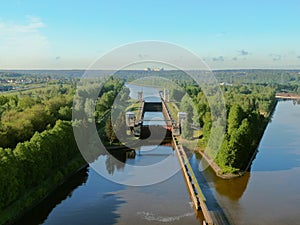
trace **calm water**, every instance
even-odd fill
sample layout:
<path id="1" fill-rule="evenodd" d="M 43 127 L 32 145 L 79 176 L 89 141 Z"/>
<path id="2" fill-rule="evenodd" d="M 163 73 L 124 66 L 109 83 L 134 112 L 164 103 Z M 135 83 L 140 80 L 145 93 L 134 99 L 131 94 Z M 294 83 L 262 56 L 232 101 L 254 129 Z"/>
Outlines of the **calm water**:
<path id="1" fill-rule="evenodd" d="M 132 84 L 126 84 L 126 87 L 130 89 L 130 95 L 129 93 L 130 98 L 137 99 L 138 99 L 138 92 L 141 91 L 143 92 L 143 98 L 158 97 L 159 97 L 159 90 L 155 88 L 152 87 L 140 86 Z"/>
<path id="2" fill-rule="evenodd" d="M 166 124 L 166 123 L 163 118 L 163 113 L 161 112 L 145 112 L 144 114 L 143 125 L 156 125 L 165 126 Z"/>
<path id="3" fill-rule="evenodd" d="M 50 196 L 46 201 L 20 220 L 17 224 L 54 224 L 59 225 L 72 224 L 76 225 L 91 224 L 158 224 L 164 223 L 173 224 L 200 224 L 200 220 L 196 218 L 194 211 L 191 204 L 184 180 L 180 171 L 166 181 L 158 184 L 142 187 L 131 187 L 117 184 L 105 179 L 99 175 L 91 168 L 88 168 L 79 175 L 72 178 L 78 186 L 76 187 L 72 186 L 62 187 Z M 178 163 L 177 158 L 170 146 L 143 146 L 137 150 L 136 158 L 127 159 L 128 163 L 140 166 L 152 164 L 165 158 L 171 156 L 175 163 Z M 124 167 L 113 157 L 105 156 L 101 156 L 94 163 L 106 164 L 107 172 L 112 176 L 120 176 L 126 172 L 126 163 Z"/>
<path id="4" fill-rule="evenodd" d="M 200 224 L 202 218 L 197 218 L 193 209 L 181 171 L 178 172 L 168 180 L 160 183 L 142 187 L 136 187 L 120 185 L 106 179 L 99 175 L 89 166 L 81 175 L 77 175 L 72 178 L 77 185 L 68 185 L 69 181 L 61 187 L 41 204 L 20 220 L 17 224 L 29 224 L 60 225 L 70 224 L 74 225 L 112 224 L 160 224 L 164 223 L 171 224 Z M 126 158 L 126 153 L 115 153 L 114 156 L 110 155 L 102 155 L 93 163 L 96 167 L 104 164 L 107 176 L 118 177 L 121 179 L 126 179 L 131 169 L 129 165 L 142 166 L 152 165 L 161 161 L 168 157 L 171 164 L 175 164 L 179 167 L 177 157 L 169 143 L 157 146 L 149 145 L 136 148 L 134 157 Z M 163 115 L 159 112 L 147 112 L 145 116 L 148 120 L 155 119 L 160 119 Z M 143 96 L 150 96 L 154 93 L 158 94 L 157 90 L 147 88 L 143 88 L 144 92 L 146 90 L 150 93 Z M 157 176 L 154 172 L 153 174 L 145 174 L 145 178 L 152 176 Z M 163 122 L 158 120 L 150 122 L 155 124 Z M 126 161 L 126 164 L 121 163 Z"/>
<path id="5" fill-rule="evenodd" d="M 231 224 L 259 225 L 294 224 L 300 224 L 300 129 L 300 105 L 293 105 L 293 101 L 280 101 L 277 106 L 272 119 L 267 128 L 260 144 L 258 153 L 251 166 L 251 172 L 240 178 L 229 180 L 218 179 L 210 169 L 200 172 L 198 168 L 204 165 L 199 156 L 193 155 L 190 161 L 199 182 L 208 201 L 208 208 L 214 211 L 224 212 Z M 144 187 L 130 187 L 117 184 L 103 178 L 89 167 L 73 177 L 55 192 L 46 199 L 43 203 L 21 219 L 18 224 L 96 224 L 201 224 L 201 219 L 197 218 L 191 205 L 189 196 L 181 172 L 176 173 L 173 177 L 161 183 Z M 127 160 L 125 155 L 117 157 L 122 161 L 126 160 L 126 164 L 122 164 L 112 156 L 101 156 L 94 163 L 106 164 L 107 173 L 111 176 L 122 176 L 126 171 L 127 164 L 141 166 L 150 164 L 160 161 L 169 156 L 173 157 L 174 163 L 178 163 L 177 158 L 171 147 L 167 146 L 143 146 L 137 149 L 135 157 Z"/>

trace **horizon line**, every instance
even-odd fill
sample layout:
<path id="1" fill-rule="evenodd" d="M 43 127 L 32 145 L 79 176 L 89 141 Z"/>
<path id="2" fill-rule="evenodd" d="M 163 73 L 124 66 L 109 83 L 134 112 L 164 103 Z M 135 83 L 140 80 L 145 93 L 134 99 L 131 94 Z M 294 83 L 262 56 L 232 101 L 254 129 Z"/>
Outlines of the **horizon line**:
<path id="1" fill-rule="evenodd" d="M 35 68 L 27 69 L 29 68 L 24 69 L 20 68 L 16 69 L 10 69 L 0 69 L 0 72 L 9 71 L 84 71 L 88 70 L 93 71 L 137 71 L 154 72 L 173 71 L 199 71 L 201 70 L 199 69 L 173 69 L 165 69 L 157 71 L 153 70 L 147 71 L 149 70 L 139 69 L 123 69 L 119 70 L 113 69 L 92 69 L 72 68 L 63 69 L 43 68 Z M 276 70 L 281 71 L 279 70 L 292 71 L 300 71 L 300 68 L 253 68 L 219 68 L 221 69 L 216 69 L 208 70 L 210 69 L 200 71 L 223 71 L 229 70 L 227 71 L 250 70 Z"/>

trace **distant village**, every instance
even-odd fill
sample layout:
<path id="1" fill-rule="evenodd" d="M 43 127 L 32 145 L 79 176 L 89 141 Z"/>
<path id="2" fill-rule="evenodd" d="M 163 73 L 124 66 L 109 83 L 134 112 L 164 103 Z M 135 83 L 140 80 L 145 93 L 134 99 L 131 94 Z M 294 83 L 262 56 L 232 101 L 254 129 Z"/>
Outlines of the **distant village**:
<path id="1" fill-rule="evenodd" d="M 29 75 L 27 76 L 18 74 L 14 74 L 8 73 L 10 74 L 2 73 L 1 72 L 0 83 L 0 92 L 4 92 L 12 90 L 16 90 L 22 88 L 24 88 L 24 86 L 34 84 L 40 84 L 49 82 L 51 79 L 51 77 L 50 76 L 44 77 L 34 77 Z"/>

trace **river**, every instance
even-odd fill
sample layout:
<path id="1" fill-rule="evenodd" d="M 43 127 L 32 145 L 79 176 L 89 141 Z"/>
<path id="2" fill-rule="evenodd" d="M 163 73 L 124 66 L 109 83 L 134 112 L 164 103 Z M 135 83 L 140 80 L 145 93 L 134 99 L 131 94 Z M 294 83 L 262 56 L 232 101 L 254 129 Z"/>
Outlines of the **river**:
<path id="1" fill-rule="evenodd" d="M 300 224 L 300 184 L 299 180 L 300 174 L 300 105 L 294 105 L 292 101 L 279 101 L 274 112 L 272 120 L 268 125 L 261 142 L 256 157 L 251 166 L 251 171 L 242 177 L 231 180 L 223 180 L 215 176 L 210 168 L 201 173 L 199 167 L 204 166 L 199 155 L 193 154 L 190 161 L 201 187 L 208 201 L 208 207 L 225 213 L 231 224 L 266 224 L 270 225 L 283 224 Z M 201 224 L 201 219 L 196 216 L 191 204 L 184 180 L 180 171 L 166 181 L 148 186 L 140 187 L 134 187 L 117 184 L 104 178 L 95 172 L 91 167 L 87 167 L 71 178 L 48 197 L 39 205 L 19 220 L 16 224 L 36 225 L 41 224 L 47 225 L 72 224 L 161 224 Z M 170 146 L 166 145 L 156 146 L 142 146 L 136 150 L 136 156 L 131 158 L 121 155 L 117 156 L 118 159 L 132 165 L 147 165 L 170 156 L 174 163 L 178 163 L 177 158 Z M 126 171 L 126 166 L 119 163 L 112 155 L 100 156 L 94 163 L 106 164 L 107 173 L 111 176 L 122 176 Z M 140 88 L 130 86 L 131 90 Z M 143 88 L 149 92 L 148 88 Z"/>

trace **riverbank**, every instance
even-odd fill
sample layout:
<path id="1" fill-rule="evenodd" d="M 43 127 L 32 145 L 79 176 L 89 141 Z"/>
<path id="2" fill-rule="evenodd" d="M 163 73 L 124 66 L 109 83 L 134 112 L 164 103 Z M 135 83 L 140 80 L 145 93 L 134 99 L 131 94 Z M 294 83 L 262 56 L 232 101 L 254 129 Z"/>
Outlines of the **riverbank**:
<path id="1" fill-rule="evenodd" d="M 198 148 L 196 148 L 195 151 L 197 153 L 199 153 L 206 162 L 210 166 L 217 176 L 223 179 L 230 179 L 234 178 L 239 177 L 245 174 L 245 172 L 240 172 L 236 174 L 228 173 L 224 174 L 219 166 L 215 163 L 213 159 L 212 159 L 202 150 Z"/>
<path id="2" fill-rule="evenodd" d="M 47 179 L 42 182 L 39 186 L 32 189 L 28 191 L 20 198 L 13 203 L 0 213 L 0 225 L 8 224 L 12 224 L 14 222 L 19 218 L 30 210 L 35 207 L 39 204 L 50 194 L 66 181 L 72 176 L 87 166 L 87 164 L 79 152 L 78 155 L 71 160 L 65 165 L 60 169 L 54 173 Z"/>

